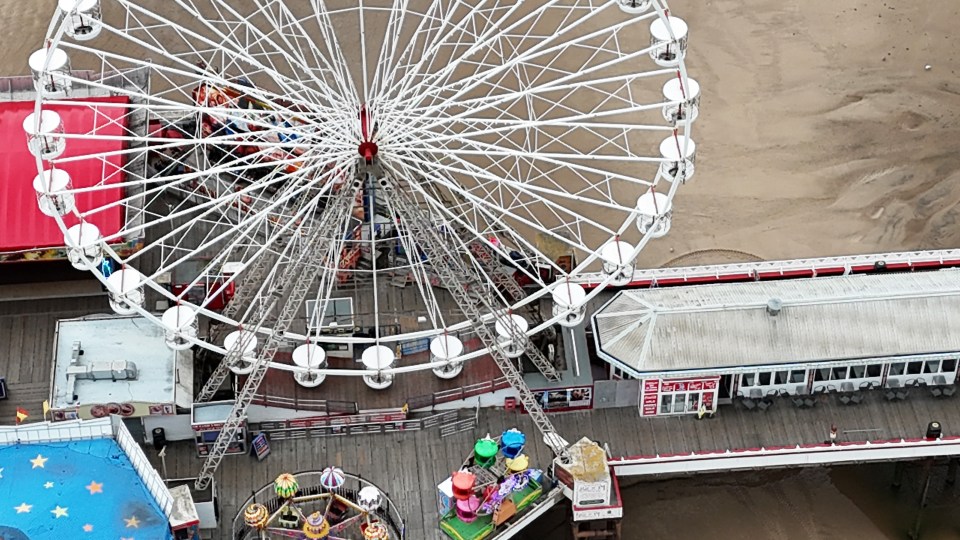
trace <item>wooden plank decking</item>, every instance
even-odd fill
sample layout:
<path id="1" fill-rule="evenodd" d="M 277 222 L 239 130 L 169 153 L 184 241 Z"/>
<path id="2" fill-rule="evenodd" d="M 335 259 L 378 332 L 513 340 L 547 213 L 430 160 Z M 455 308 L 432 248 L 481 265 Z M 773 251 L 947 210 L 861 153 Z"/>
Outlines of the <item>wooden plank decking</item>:
<path id="1" fill-rule="evenodd" d="M 934 399 L 927 391 L 915 388 L 907 402 L 887 403 L 881 392 L 872 391 L 860 405 L 843 405 L 832 395 L 820 396 L 817 408 L 798 410 L 788 401 L 779 401 L 767 412 L 749 411 L 732 405 L 722 406 L 714 419 L 697 420 L 691 416 L 642 418 L 634 407 L 552 415 L 559 432 L 571 442 L 583 436 L 608 444 L 614 456 L 642 455 L 783 445 L 820 443 L 827 439 L 831 424 L 839 426 L 839 441 L 869 440 L 923 436 L 929 420 L 941 421 L 945 435 L 960 435 L 960 397 Z M 477 437 L 515 426 L 527 431 L 531 443 L 528 449 L 534 464 L 546 468 L 551 458 L 526 416 L 497 409 L 481 411 L 477 429 L 441 439 L 436 429 L 414 432 L 332 438 L 274 441 L 272 455 L 260 465 L 248 457 L 228 457 L 218 473 L 223 513 L 223 538 L 227 538 L 233 517 L 251 491 L 271 481 L 280 472 L 320 469 L 332 463 L 377 482 L 402 509 L 410 539 L 442 538 L 436 528 L 435 485 L 460 464 Z M 0 302 L 0 374 L 7 377 L 12 399 L 0 402 L 0 423 L 13 423 L 15 406 L 27 407 L 33 420 L 40 419 L 40 405 L 47 396 L 55 327 L 57 319 L 110 311 L 104 296 L 82 298 Z M 191 443 L 177 443 L 168 450 L 167 471 L 170 477 L 195 476 L 201 464 Z M 146 452 L 160 469 L 155 450 L 148 447 Z"/>
<path id="2" fill-rule="evenodd" d="M 936 419 L 942 423 L 945 435 L 960 435 L 960 408 L 956 399 L 937 399 L 917 390 L 906 402 L 887 403 L 879 393 L 870 394 L 861 405 L 842 405 L 832 396 L 824 396 L 816 408 L 800 411 L 784 400 L 766 412 L 748 411 L 731 406 L 722 407 L 715 418 L 698 420 L 691 416 L 642 418 L 634 407 L 552 415 L 558 431 L 572 442 L 583 436 L 608 444 L 614 456 L 681 452 L 780 445 L 820 443 L 827 439 L 831 424 L 836 424 L 840 432 L 839 441 L 849 441 L 924 436 L 928 420 Z M 407 524 L 408 539 L 443 539 L 435 525 L 437 518 L 435 486 L 461 464 L 477 438 L 516 426 L 528 433 L 528 451 L 535 466 L 547 467 L 551 456 L 526 416 L 498 409 L 481 411 L 477 429 L 441 439 L 436 430 L 381 435 L 277 441 L 272 443 L 273 453 L 260 465 L 247 457 L 229 457 L 223 462 L 218 477 L 224 522 L 221 538 L 228 538 L 232 519 L 247 496 L 282 472 L 318 469 L 334 464 L 379 484 L 400 507 Z M 171 477 L 194 476 L 201 465 L 190 444 L 179 444 L 168 450 L 167 467 Z M 150 448 L 147 452 L 155 461 L 155 452 Z"/>
<path id="3" fill-rule="evenodd" d="M 5 377 L 9 395 L 8 399 L 0 401 L 0 425 L 13 423 L 17 406 L 26 409 L 33 420 L 42 418 L 42 402 L 49 398 L 56 322 L 60 319 L 80 316 L 92 313 L 109 313 L 110 309 L 105 294 L 93 296 L 51 299 L 0 301 L 0 377 Z"/>

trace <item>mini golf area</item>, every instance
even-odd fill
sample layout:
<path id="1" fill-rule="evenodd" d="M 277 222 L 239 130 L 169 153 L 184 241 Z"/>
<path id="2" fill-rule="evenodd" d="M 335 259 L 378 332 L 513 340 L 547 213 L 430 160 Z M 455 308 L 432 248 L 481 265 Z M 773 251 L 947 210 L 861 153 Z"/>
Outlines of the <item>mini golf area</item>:
<path id="1" fill-rule="evenodd" d="M 172 538 L 166 518 L 145 487 L 124 451 L 110 438 L 84 441 L 0 446 L 0 540 L 100 540 L 104 539 L 155 540 L 168 540 Z"/>

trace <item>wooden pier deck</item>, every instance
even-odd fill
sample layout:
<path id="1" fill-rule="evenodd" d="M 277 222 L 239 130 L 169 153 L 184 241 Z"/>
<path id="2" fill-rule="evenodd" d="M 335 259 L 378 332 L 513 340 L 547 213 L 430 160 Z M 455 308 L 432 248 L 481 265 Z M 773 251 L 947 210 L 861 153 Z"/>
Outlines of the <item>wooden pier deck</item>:
<path id="1" fill-rule="evenodd" d="M 93 313 L 111 313 L 105 293 L 92 296 L 50 299 L 10 300 L 0 297 L 0 334 L 0 376 L 6 379 L 8 398 L 0 401 L 0 424 L 10 424 L 14 422 L 16 408 L 20 407 L 28 411 L 31 421 L 42 419 L 42 404 L 50 394 L 55 328 L 59 319 L 76 317 Z M 25 288 L 37 288 L 37 296 L 42 293 L 42 286 L 16 287 L 21 297 L 28 295 Z M 7 289 L 7 298 L 18 298 L 13 289 Z"/>
<path id="2" fill-rule="evenodd" d="M 831 424 L 839 428 L 838 442 L 924 436 L 929 421 L 940 421 L 945 436 L 960 435 L 960 397 L 933 398 L 927 390 L 914 389 L 904 402 L 886 402 L 882 391 L 869 391 L 860 405 L 842 405 L 834 394 L 819 396 L 816 408 L 799 410 L 788 400 L 777 401 L 767 412 L 743 409 L 733 405 L 721 406 L 715 418 L 699 420 L 691 416 L 642 418 L 635 407 L 566 413 L 551 416 L 560 434 L 572 442 L 583 436 L 608 444 L 614 457 L 821 443 L 828 439 Z M 435 428 L 422 431 L 343 437 L 273 441 L 271 455 L 261 464 L 246 456 L 227 457 L 218 474 L 223 523 L 221 538 L 229 538 L 233 517 L 251 491 L 271 481 L 280 472 L 320 469 L 334 464 L 380 485 L 402 509 L 410 539 L 438 539 L 435 485 L 461 464 L 476 438 L 516 426 L 529 434 L 531 460 L 536 466 L 547 467 L 551 457 L 526 416 L 500 409 L 480 410 L 478 428 L 442 439 Z M 13 424 L 15 407 L 28 408 L 30 421 L 41 420 L 40 406 L 48 393 L 55 324 L 61 318 L 109 312 L 105 295 L 87 297 L 0 302 L 0 376 L 8 377 L 11 399 L 0 402 L 0 423 Z M 173 444 L 168 450 L 167 473 L 170 478 L 195 476 L 202 464 L 190 442 Z M 152 447 L 145 450 L 160 471 L 162 466 Z"/>
<path id="3" fill-rule="evenodd" d="M 945 436 L 960 435 L 960 408 L 954 398 L 934 398 L 927 393 L 915 392 L 907 401 L 888 404 L 880 393 L 871 394 L 860 405 L 842 405 L 833 396 L 824 396 L 815 409 L 797 410 L 787 400 L 762 413 L 729 406 L 720 409 L 715 418 L 701 420 L 688 416 L 668 418 L 641 418 L 635 407 L 558 414 L 551 416 L 559 432 L 571 442 L 583 436 L 608 444 L 614 456 L 675 453 L 717 449 L 731 449 L 781 445 L 823 443 L 833 423 L 839 427 L 839 442 L 924 436 L 928 420 L 941 421 Z M 436 430 L 378 435 L 273 441 L 271 455 L 261 464 L 248 457 L 229 457 L 223 461 L 218 477 L 223 516 L 222 538 L 229 538 L 232 518 L 249 494 L 283 472 L 319 469 L 334 464 L 379 484 L 400 508 L 407 522 L 407 539 L 444 539 L 435 526 L 437 515 L 435 485 L 461 464 L 477 438 L 516 426 L 530 434 L 528 451 L 535 466 L 547 467 L 551 457 L 527 416 L 498 409 L 480 411 L 478 428 L 442 439 Z M 201 463 L 190 444 L 177 444 L 168 450 L 167 464 L 169 477 L 195 476 Z M 161 467 L 151 448 L 146 453 Z"/>

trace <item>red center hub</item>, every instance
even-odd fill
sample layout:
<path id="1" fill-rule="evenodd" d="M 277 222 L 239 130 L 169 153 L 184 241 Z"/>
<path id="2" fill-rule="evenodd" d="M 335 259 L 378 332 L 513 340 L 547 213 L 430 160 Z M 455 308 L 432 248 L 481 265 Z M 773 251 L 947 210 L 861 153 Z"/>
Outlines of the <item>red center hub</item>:
<path id="1" fill-rule="evenodd" d="M 369 164 L 378 153 L 378 146 L 374 143 L 370 141 L 365 141 L 360 144 L 358 148 L 359 153 Z"/>
<path id="2" fill-rule="evenodd" d="M 378 152 L 378 146 L 372 140 L 376 130 L 376 125 L 372 118 L 372 114 L 364 103 L 360 109 L 359 116 L 362 138 L 363 142 L 361 142 L 358 148 L 358 152 L 364 159 L 367 163 L 371 163 Z"/>

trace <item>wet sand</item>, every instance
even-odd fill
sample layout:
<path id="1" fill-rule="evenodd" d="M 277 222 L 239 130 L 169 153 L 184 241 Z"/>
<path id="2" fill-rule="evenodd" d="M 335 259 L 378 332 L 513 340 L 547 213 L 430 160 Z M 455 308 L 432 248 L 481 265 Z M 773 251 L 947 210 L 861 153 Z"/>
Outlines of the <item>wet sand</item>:
<path id="1" fill-rule="evenodd" d="M 960 157 L 956 141 L 960 139 L 960 41 L 953 27 L 960 18 L 960 3 L 943 0 L 920 0 L 913 2 L 842 0 L 716 0 L 687 2 L 676 0 L 671 7 L 691 24 L 690 70 L 704 90 L 702 115 L 695 128 L 699 151 L 697 176 L 677 197 L 672 233 L 645 250 L 640 263 L 656 267 L 683 255 L 682 264 L 819 256 L 960 246 Z M 912 523 L 917 488 L 889 491 L 890 465 L 850 469 L 752 473 L 641 484 L 623 490 L 629 509 L 623 530 L 627 539 L 871 539 L 903 538 Z M 0 74 L 26 73 L 27 54 L 40 46 L 55 0 L 0 0 L 4 41 Z M 960 519 L 953 506 L 929 507 L 924 539 L 941 540 L 960 538 Z M 569 531 L 563 524 L 533 537 L 563 539 Z"/>
<path id="2" fill-rule="evenodd" d="M 642 261 L 655 266 L 692 251 L 723 249 L 744 252 L 765 259 L 790 258 L 919 249 L 959 247 L 960 154 L 955 151 L 960 121 L 960 40 L 953 27 L 960 18 L 960 3 L 934 0 L 911 2 L 844 0 L 711 0 L 700 3 L 673 2 L 673 9 L 691 24 L 689 68 L 703 86 L 702 118 L 695 126 L 698 145 L 698 175 L 677 196 L 672 232 L 642 254 Z M 683 261 L 688 264 L 743 259 L 744 255 L 711 252 Z"/>

